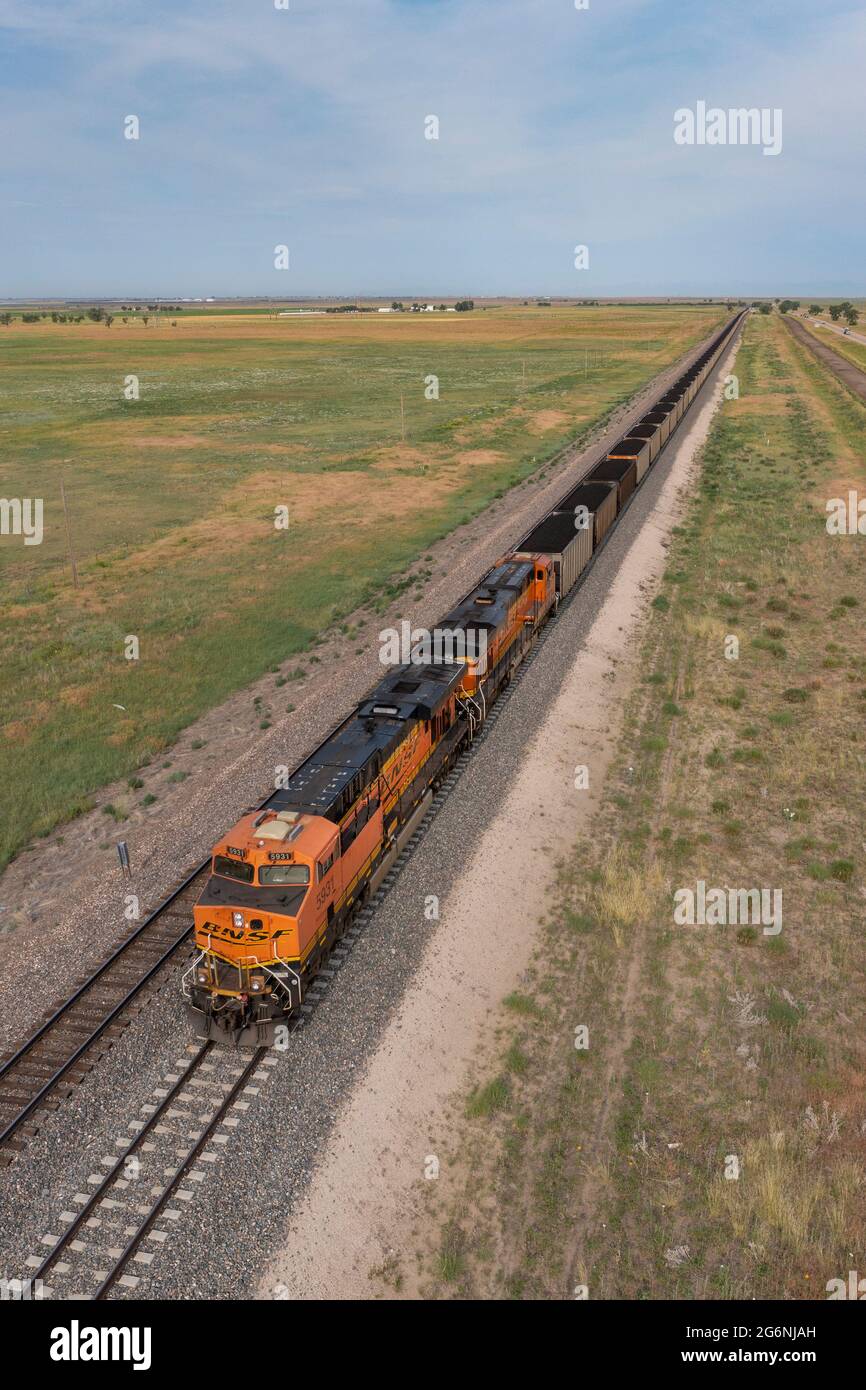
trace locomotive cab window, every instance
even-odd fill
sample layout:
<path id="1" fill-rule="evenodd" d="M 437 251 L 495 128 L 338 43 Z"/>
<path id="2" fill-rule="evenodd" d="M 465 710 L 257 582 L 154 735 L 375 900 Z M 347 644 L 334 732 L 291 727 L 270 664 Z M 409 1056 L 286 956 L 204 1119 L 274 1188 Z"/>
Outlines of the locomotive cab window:
<path id="1" fill-rule="evenodd" d="M 242 882 L 251 883 L 254 877 L 254 866 L 231 858 L 224 855 L 216 855 L 213 860 L 212 873 Z"/>
<path id="2" fill-rule="evenodd" d="M 304 886 L 310 884 L 310 870 L 307 865 L 299 864 L 275 864 L 260 867 L 259 880 L 262 885 L 281 885 Z"/>
<path id="3" fill-rule="evenodd" d="M 325 860 L 317 863 L 317 883 L 325 878 L 332 868 L 337 856 L 336 847 Z"/>

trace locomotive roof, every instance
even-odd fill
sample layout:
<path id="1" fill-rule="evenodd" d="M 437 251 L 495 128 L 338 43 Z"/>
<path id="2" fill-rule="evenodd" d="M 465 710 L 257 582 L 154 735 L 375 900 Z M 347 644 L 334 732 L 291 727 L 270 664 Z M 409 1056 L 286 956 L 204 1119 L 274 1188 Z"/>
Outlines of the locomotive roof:
<path id="1" fill-rule="evenodd" d="M 453 691 L 463 680 L 465 660 L 442 661 L 423 664 L 404 664 L 392 669 L 357 708 L 360 718 L 377 718 L 387 717 L 404 721 L 411 718 L 428 719 L 434 716 Z"/>
<path id="2" fill-rule="evenodd" d="M 432 717 L 461 683 L 466 663 L 459 661 L 454 663 L 431 663 L 421 666 L 404 664 L 392 669 L 359 706 L 357 712 L 347 721 L 288 778 L 286 787 L 277 789 L 266 805 L 271 809 L 293 808 L 334 819 L 339 819 L 341 802 L 348 787 L 361 774 L 363 787 L 376 775 L 392 753 L 407 736 L 413 724 Z"/>
<path id="3" fill-rule="evenodd" d="M 507 619 L 509 609 L 534 574 L 534 562 L 522 560 L 507 560 L 498 565 L 482 580 L 481 584 L 462 600 L 441 622 L 444 627 L 466 630 L 473 629 L 497 630 Z"/>

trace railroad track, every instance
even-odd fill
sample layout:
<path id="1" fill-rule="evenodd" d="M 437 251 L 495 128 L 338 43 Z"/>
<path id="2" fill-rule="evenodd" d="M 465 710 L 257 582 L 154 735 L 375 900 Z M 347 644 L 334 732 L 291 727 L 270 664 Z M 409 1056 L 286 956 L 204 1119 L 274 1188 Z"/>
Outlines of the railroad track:
<path id="1" fill-rule="evenodd" d="M 133 1137 L 117 1136 L 118 1156 L 105 1156 L 98 1162 L 105 1172 L 93 1172 L 87 1180 L 93 1191 L 75 1193 L 70 1202 L 79 1209 L 60 1212 L 61 1234 L 45 1233 L 41 1242 L 49 1253 L 29 1256 L 21 1287 L 28 1286 L 37 1298 L 104 1300 L 132 1296 L 187 1205 L 194 1201 L 198 1185 L 207 1177 L 207 1167 L 219 1162 L 240 1119 L 278 1064 L 277 1051 L 263 1047 L 243 1055 L 209 1041 L 190 1045 L 141 1109 L 139 1119 L 128 1122 Z M 328 985 L 363 932 L 359 919 L 332 950 L 327 966 L 318 973 L 300 1013 L 286 1024 L 290 1035 L 302 1028 L 327 993 Z M 407 846 L 365 913 L 370 916 L 411 853 Z M 179 1206 L 168 1205 L 174 1197 Z"/>
<path id="2" fill-rule="evenodd" d="M 192 934 L 192 907 L 210 867 L 207 859 L 174 887 L 166 899 L 77 986 L 69 998 L 59 1002 L 45 1015 L 36 1030 L 13 1051 L 0 1058 L 0 1167 L 11 1163 L 38 1130 L 40 1112 L 57 1108 L 131 1022 L 136 1005 L 143 1004 L 151 986 L 159 986 L 161 972 L 179 959 Z M 385 889 L 422 832 L 420 826 L 383 885 Z M 493 723 L 509 692 L 502 692 L 476 744 Z M 465 750 L 444 781 L 449 787 L 468 754 Z M 537 641 L 522 668 L 527 667 L 539 645 Z M 360 913 L 357 923 L 365 921 L 372 905 Z M 595 555 L 580 580 L 584 581 L 594 564 Z M 568 444 L 560 453 L 564 457 L 574 446 Z M 695 359 L 702 350 L 703 344 L 691 354 Z"/>
<path id="3" fill-rule="evenodd" d="M 136 1003 L 143 1003 L 150 986 L 158 985 L 160 972 L 179 955 L 191 936 L 193 904 L 208 870 L 206 862 L 177 884 L 166 899 L 84 979 L 78 983 L 72 995 L 51 1008 L 34 1031 L 20 1046 L 0 1059 L 0 1166 L 8 1165 L 38 1130 L 38 1118 L 41 1111 L 55 1108 L 87 1074 L 104 1051 L 114 1043 L 131 1020 Z"/>
<path id="4" fill-rule="evenodd" d="M 157 1103 L 143 1106 L 143 1118 L 130 1124 L 137 1131 L 129 1141 L 118 1139 L 119 1156 L 102 1160 L 108 1171 L 90 1176 L 94 1191 L 75 1195 L 79 1209 L 61 1214 L 68 1224 L 60 1236 L 45 1235 L 42 1242 L 52 1247 L 44 1257 L 32 1256 L 28 1262 L 28 1276 L 42 1297 L 105 1299 L 114 1290 L 134 1291 L 142 1277 L 128 1270 L 147 1268 L 168 1236 L 168 1228 L 182 1213 L 168 1205 L 172 1198 L 191 1200 L 195 1193 L 183 1185 L 205 1176 L 195 1168 L 199 1161 L 217 1161 L 219 1141 L 228 1142 L 230 1129 L 238 1120 L 230 1111 L 246 1104 L 242 1093 L 259 1091 L 252 1082 L 266 1079 L 266 1049 L 259 1049 L 246 1061 L 208 1041 L 177 1063 L 178 1071 L 167 1076 L 168 1089 L 159 1088 Z"/>

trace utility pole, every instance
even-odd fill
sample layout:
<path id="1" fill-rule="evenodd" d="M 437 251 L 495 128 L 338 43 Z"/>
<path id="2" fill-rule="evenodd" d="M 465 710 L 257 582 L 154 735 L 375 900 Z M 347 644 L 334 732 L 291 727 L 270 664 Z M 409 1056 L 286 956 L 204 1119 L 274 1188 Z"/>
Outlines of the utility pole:
<path id="1" fill-rule="evenodd" d="M 60 474 L 60 488 L 65 520 L 66 534 L 74 588 L 79 588 L 77 569 L 72 541 L 70 519 L 68 506 L 62 473 Z"/>

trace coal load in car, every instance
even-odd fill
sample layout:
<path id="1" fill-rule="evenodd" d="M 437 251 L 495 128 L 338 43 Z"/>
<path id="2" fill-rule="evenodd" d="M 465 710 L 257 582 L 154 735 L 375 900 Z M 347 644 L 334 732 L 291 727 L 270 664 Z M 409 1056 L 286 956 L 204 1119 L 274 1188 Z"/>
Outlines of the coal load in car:
<path id="1" fill-rule="evenodd" d="M 658 406 L 639 421 L 639 425 L 657 429 L 659 433 L 659 448 L 662 448 L 667 441 L 672 427 L 671 410 Z"/>
<path id="2" fill-rule="evenodd" d="M 633 460 L 636 468 L 636 484 L 641 482 L 649 466 L 652 456 L 650 443 L 646 439 L 636 435 L 630 434 L 613 446 L 609 452 L 608 459 L 613 460 Z"/>
<path id="3" fill-rule="evenodd" d="M 562 598 L 569 592 L 590 560 L 593 548 L 593 527 L 591 515 L 587 514 L 585 526 L 579 526 L 573 512 L 557 512 L 546 517 L 521 543 L 515 554 L 517 559 L 540 553 L 548 554 L 553 558 L 556 577 L 557 594 Z"/>
<path id="4" fill-rule="evenodd" d="M 555 511 L 569 513 L 579 521 L 584 520 L 586 516 L 592 518 L 593 548 L 597 547 L 615 520 L 618 507 L 618 491 L 616 483 L 612 481 L 584 481 L 578 485 L 557 504 Z"/>
<path id="5" fill-rule="evenodd" d="M 628 438 L 629 441 L 639 441 L 645 443 L 649 446 L 648 465 L 653 463 L 661 448 L 662 443 L 660 423 L 646 423 L 642 421 L 631 428 Z"/>
<path id="6" fill-rule="evenodd" d="M 636 486 L 637 480 L 637 472 L 636 465 L 633 459 L 615 459 L 608 457 L 595 466 L 587 476 L 588 481 L 612 481 L 616 484 L 618 491 L 618 511 L 622 509 Z"/>

